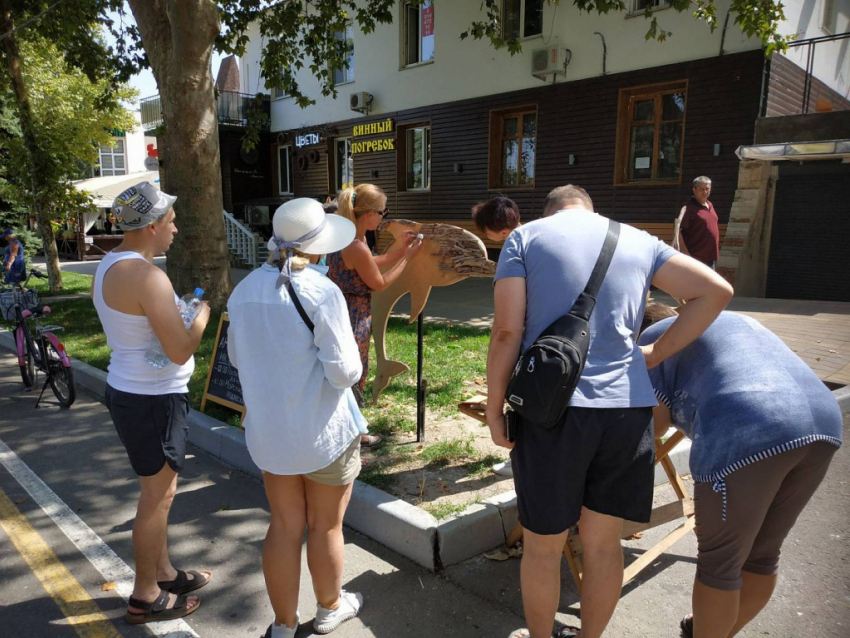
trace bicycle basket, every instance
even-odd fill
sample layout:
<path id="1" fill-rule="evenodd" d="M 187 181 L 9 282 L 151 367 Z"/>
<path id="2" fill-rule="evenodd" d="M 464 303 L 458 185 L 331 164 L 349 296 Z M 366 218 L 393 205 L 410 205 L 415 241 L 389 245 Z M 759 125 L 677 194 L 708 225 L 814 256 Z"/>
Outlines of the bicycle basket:
<path id="1" fill-rule="evenodd" d="M 0 313 L 3 319 L 9 321 L 13 321 L 16 319 L 15 306 L 20 305 L 23 310 L 30 310 L 38 305 L 38 296 L 35 290 L 27 290 L 26 292 L 8 291 L 0 293 Z"/>

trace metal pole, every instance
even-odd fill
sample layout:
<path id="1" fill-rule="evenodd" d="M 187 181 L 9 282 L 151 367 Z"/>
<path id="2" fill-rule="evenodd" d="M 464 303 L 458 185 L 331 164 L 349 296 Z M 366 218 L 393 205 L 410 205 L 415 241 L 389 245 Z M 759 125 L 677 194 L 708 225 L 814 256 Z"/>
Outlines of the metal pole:
<path id="1" fill-rule="evenodd" d="M 425 413 L 426 403 L 425 399 L 427 383 L 423 378 L 423 314 L 421 311 L 417 320 L 417 421 L 417 442 L 423 442 L 425 433 Z"/>

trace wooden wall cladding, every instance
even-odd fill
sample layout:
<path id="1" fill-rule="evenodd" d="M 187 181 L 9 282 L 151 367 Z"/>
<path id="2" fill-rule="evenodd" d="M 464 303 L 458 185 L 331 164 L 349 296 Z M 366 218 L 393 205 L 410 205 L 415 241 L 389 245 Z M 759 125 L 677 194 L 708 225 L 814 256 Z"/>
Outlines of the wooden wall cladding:
<path id="1" fill-rule="evenodd" d="M 803 96 L 806 79 L 806 71 L 780 54 L 774 54 L 770 60 L 766 117 L 793 115 L 803 113 Z M 818 105 L 831 105 L 832 110 L 850 110 L 850 100 L 838 93 L 816 78 L 812 78 L 812 83 L 808 103 L 808 113 L 818 112 Z"/>
<path id="2" fill-rule="evenodd" d="M 572 183 L 588 189 L 598 212 L 626 222 L 671 222 L 690 195 L 692 178 L 707 174 L 713 181 L 712 201 L 723 223 L 727 221 L 737 184 L 739 162 L 734 153 L 738 146 L 752 143 L 759 104 L 763 59 L 760 50 L 631 72 L 549 85 L 531 89 L 340 122 L 330 125 L 339 137 L 350 136 L 353 125 L 394 118 L 396 134 L 407 124 L 430 122 L 432 139 L 431 184 L 430 192 L 405 192 L 396 171 L 404 159 L 392 151 L 357 154 L 354 161 L 355 183 L 375 182 L 386 191 L 393 216 L 423 221 L 469 220 L 471 206 L 501 192 L 517 201 L 525 221 L 538 217 L 547 193 L 556 186 Z M 614 184 L 619 89 L 680 80 L 687 80 L 688 88 L 681 184 L 648 186 Z M 538 106 L 538 131 L 535 182 L 534 188 L 490 190 L 488 178 L 491 112 L 529 104 Z M 330 137 L 320 161 L 295 175 L 297 196 L 319 196 L 327 192 L 334 160 L 329 161 Z M 570 153 L 577 157 L 574 166 L 567 163 Z M 713 154 L 715 144 L 721 144 L 719 157 Z M 379 134 L 356 139 L 381 138 L 389 134 Z"/>

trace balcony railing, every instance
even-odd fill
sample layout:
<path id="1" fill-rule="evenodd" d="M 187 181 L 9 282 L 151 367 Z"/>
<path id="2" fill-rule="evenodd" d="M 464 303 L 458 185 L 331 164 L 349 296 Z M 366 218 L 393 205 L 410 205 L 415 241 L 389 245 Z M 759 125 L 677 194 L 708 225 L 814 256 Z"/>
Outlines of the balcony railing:
<path id="1" fill-rule="evenodd" d="M 257 98 L 253 95 L 227 91 L 223 91 L 216 94 L 216 106 L 219 123 L 232 126 L 243 127 L 247 125 L 252 106 Z M 142 126 L 145 131 L 151 131 L 163 124 L 161 97 L 157 95 L 140 100 Z M 268 96 L 262 96 L 261 109 L 268 118 L 270 110 Z"/>
<path id="2" fill-rule="evenodd" d="M 801 88 L 796 82 L 796 78 L 786 79 L 790 87 L 785 90 L 790 99 L 793 95 L 793 101 L 799 105 L 798 114 L 807 114 L 817 107 L 818 85 L 831 91 L 830 100 L 831 107 L 835 110 L 848 110 L 850 103 L 846 97 L 842 97 L 831 90 L 815 77 L 814 73 L 817 47 L 850 39 L 850 32 L 841 33 L 794 41 L 788 44 L 789 49 L 786 55 L 790 56 L 794 49 L 805 47 L 801 52 L 800 58 L 805 58 L 805 68 L 800 64 L 803 60 L 793 61 L 792 64 L 799 65 L 805 73 Z M 763 93 L 759 113 L 761 117 L 768 116 L 769 108 L 768 101 L 772 102 L 773 96 L 769 95 L 773 90 L 772 83 L 766 83 L 771 73 L 771 58 L 765 56 L 763 75 Z M 843 52 L 846 47 L 846 42 L 839 49 Z M 816 91 L 815 97 L 811 96 L 814 87 Z M 837 52 L 837 57 L 845 54 Z"/>

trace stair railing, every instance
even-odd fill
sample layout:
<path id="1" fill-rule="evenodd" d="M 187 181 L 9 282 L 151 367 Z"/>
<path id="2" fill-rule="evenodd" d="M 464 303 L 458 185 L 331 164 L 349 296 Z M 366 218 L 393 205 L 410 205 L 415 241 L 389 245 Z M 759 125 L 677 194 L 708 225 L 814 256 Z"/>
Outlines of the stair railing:
<path id="1" fill-rule="evenodd" d="M 225 225 L 226 239 L 229 249 L 233 252 L 252 269 L 260 266 L 259 247 L 259 237 L 227 211 L 223 210 L 223 217 Z"/>

